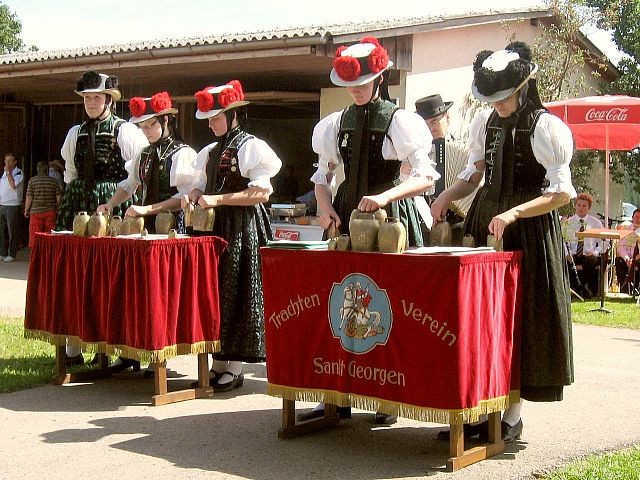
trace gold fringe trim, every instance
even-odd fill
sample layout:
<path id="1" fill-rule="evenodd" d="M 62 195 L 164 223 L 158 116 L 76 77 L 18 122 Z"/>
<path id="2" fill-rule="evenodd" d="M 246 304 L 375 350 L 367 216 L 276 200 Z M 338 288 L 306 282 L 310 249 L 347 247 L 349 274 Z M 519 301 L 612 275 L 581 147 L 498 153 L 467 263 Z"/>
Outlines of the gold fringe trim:
<path id="1" fill-rule="evenodd" d="M 453 410 L 445 410 L 426 407 L 419 407 L 378 398 L 327 390 L 301 389 L 268 383 L 268 395 L 294 401 L 317 402 L 322 401 L 344 407 L 349 406 L 360 409 L 385 413 L 424 422 L 451 424 L 473 423 L 479 421 L 481 415 L 505 410 L 510 404 L 519 402 L 519 390 L 511 391 L 508 395 L 481 401 L 479 406 L 467 409 Z"/>
<path id="2" fill-rule="evenodd" d="M 55 346 L 63 346 L 67 345 L 79 348 L 84 352 L 92 354 L 99 353 L 103 353 L 109 355 L 123 356 L 134 360 L 138 360 L 142 363 L 159 363 L 179 355 L 194 355 L 202 353 L 215 353 L 221 351 L 221 344 L 219 340 L 213 341 L 204 341 L 191 344 L 179 344 L 168 346 L 160 350 L 148 350 L 138 349 L 122 345 L 111 345 L 104 342 L 84 342 L 76 336 L 72 336 L 53 334 L 49 332 L 37 330 L 25 330 L 24 337 L 28 339 L 33 339 L 47 342 Z"/>

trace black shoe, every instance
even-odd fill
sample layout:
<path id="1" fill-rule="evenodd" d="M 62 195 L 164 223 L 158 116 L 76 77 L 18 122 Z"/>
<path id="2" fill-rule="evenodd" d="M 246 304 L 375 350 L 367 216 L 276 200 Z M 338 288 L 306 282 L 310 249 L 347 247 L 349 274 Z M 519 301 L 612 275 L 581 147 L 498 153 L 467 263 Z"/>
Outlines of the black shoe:
<path id="1" fill-rule="evenodd" d="M 465 440 L 471 438 L 475 436 L 479 436 L 481 440 L 488 438 L 488 421 L 484 421 L 478 424 L 464 424 L 463 428 Z M 449 441 L 450 437 L 450 430 L 443 430 L 437 433 L 437 439 Z"/>
<path id="2" fill-rule="evenodd" d="M 113 373 L 119 373 L 129 369 L 130 368 L 135 372 L 140 372 L 140 362 L 132 359 L 125 358 L 121 356 L 116 359 L 116 361 L 111 364 L 110 368 Z"/>
<path id="3" fill-rule="evenodd" d="M 384 413 L 378 412 L 375 413 L 375 418 L 374 420 L 375 424 L 384 425 L 391 425 L 396 423 L 397 421 L 397 416 L 393 415 L 389 415 Z"/>
<path id="4" fill-rule="evenodd" d="M 218 383 L 224 374 L 222 374 L 218 380 L 212 383 L 210 380 L 210 384 L 214 389 L 214 393 L 225 392 L 234 389 L 242 387 L 244 378 L 243 374 L 235 375 L 229 372 L 224 372 L 229 375 L 232 376 L 232 380 L 229 382 L 221 384 Z"/>
<path id="5" fill-rule="evenodd" d="M 502 420 L 501 425 L 501 430 L 502 438 L 505 443 L 511 443 L 516 440 L 520 439 L 522 432 L 523 428 L 523 424 L 521 418 L 516 425 L 512 426 Z"/>
<path id="6" fill-rule="evenodd" d="M 213 376 L 209 378 L 209 386 L 214 387 L 216 386 L 218 381 L 224 374 L 225 373 L 220 373 L 213 370 L 209 370 L 211 371 L 209 372 L 214 374 Z M 199 385 L 199 381 L 195 381 L 191 383 L 191 388 L 200 388 Z"/>
<path id="7" fill-rule="evenodd" d="M 99 364 L 100 356 L 102 354 L 96 353 L 93 357 L 89 363 L 90 365 L 94 366 Z"/>
<path id="8" fill-rule="evenodd" d="M 70 357 L 65 355 L 65 365 L 68 366 L 76 366 L 83 365 L 84 363 L 84 358 L 82 354 L 81 353 L 77 355 L 72 357 Z"/>
<path id="9" fill-rule="evenodd" d="M 306 421 L 310 420 L 324 416 L 325 411 L 323 407 L 322 409 L 315 409 L 308 412 L 297 414 L 297 421 Z M 336 410 L 338 414 L 340 419 L 347 419 L 351 418 L 351 407 L 337 407 Z"/>

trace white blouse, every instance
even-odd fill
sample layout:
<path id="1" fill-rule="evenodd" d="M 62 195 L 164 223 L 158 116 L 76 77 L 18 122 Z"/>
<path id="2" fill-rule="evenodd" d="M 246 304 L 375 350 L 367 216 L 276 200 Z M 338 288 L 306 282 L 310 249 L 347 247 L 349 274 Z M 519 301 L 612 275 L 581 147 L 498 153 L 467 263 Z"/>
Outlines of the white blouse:
<path id="1" fill-rule="evenodd" d="M 400 108 L 393 116 L 388 132 L 383 141 L 382 148 L 382 155 L 385 160 L 407 162 L 411 167 L 409 175 L 400 175 L 402 180 L 411 177 L 426 177 L 435 180 L 439 179 L 440 175 L 434 168 L 435 164 L 429 157 L 429 153 L 432 147 L 432 136 L 423 119 L 418 115 Z M 328 185 L 327 174 L 344 161 L 339 151 L 338 140 L 342 110 L 331 114 L 320 121 L 314 128 L 312 139 L 313 150 L 319 155 L 318 168 L 310 179 L 314 184 Z M 331 186 L 335 185 L 335 175 L 331 181 Z"/>
<path id="2" fill-rule="evenodd" d="M 569 165 L 573 154 L 573 139 L 570 129 L 560 118 L 548 113 L 543 113 L 536 124 L 531 140 L 534 157 L 546 170 L 545 178 L 550 182 L 549 187 L 545 189 L 545 193 L 553 193 L 566 192 L 573 198 L 577 195 L 571 180 L 571 174 Z M 474 173 L 485 171 L 477 168 L 475 162 L 485 161 L 485 150 L 486 128 L 489 117 L 493 110 L 489 109 L 478 112 L 472 121 L 469 130 L 469 156 L 466 168 L 457 177 L 468 181 Z"/>
<path id="3" fill-rule="evenodd" d="M 261 188 L 267 190 L 271 194 L 273 190 L 270 180 L 278 173 L 282 165 L 281 161 L 277 155 L 266 142 L 253 136 L 243 143 L 238 151 L 238 164 L 241 175 L 250 180 L 248 186 Z M 204 192 L 206 187 L 207 180 L 206 173 L 206 166 L 209 159 L 209 152 L 216 146 L 217 141 L 206 146 L 199 151 L 195 160 L 194 168 L 195 172 L 195 180 L 191 187 L 196 188 Z"/>
<path id="4" fill-rule="evenodd" d="M 142 149 L 149 145 L 148 141 L 141 130 L 136 126 L 130 123 L 125 122 L 120 125 L 118 129 L 117 142 L 120 148 L 122 157 L 125 162 L 125 170 L 130 173 L 133 162 Z M 77 138 L 80 125 L 76 125 L 70 129 L 65 139 L 61 152 L 62 157 L 65 161 L 65 167 L 64 180 L 67 185 L 78 177 L 74 159 L 75 157 Z"/>
<path id="5" fill-rule="evenodd" d="M 193 148 L 186 146 L 176 151 L 172 156 L 171 169 L 169 173 L 169 183 L 171 187 L 176 187 L 178 191 L 172 198 L 179 198 L 183 195 L 188 195 L 196 179 L 196 173 L 193 168 L 197 154 Z M 133 161 L 127 178 L 117 185 L 131 195 L 135 192 L 138 186 L 142 183 L 139 174 L 139 166 L 142 152 L 141 150 Z"/>

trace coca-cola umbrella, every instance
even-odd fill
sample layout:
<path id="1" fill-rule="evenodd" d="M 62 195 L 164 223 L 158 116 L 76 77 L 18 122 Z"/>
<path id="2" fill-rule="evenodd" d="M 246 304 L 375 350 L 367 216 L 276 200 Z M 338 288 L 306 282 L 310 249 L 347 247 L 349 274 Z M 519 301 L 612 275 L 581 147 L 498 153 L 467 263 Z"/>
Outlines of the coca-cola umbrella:
<path id="1" fill-rule="evenodd" d="M 640 98 L 621 95 L 604 95 L 570 99 L 546 103 L 545 107 L 553 114 L 562 119 L 569 127 L 573 134 L 577 149 L 584 149 L 605 150 L 606 154 L 605 169 L 605 227 L 608 226 L 609 202 L 609 151 L 614 150 L 632 150 L 640 145 Z"/>

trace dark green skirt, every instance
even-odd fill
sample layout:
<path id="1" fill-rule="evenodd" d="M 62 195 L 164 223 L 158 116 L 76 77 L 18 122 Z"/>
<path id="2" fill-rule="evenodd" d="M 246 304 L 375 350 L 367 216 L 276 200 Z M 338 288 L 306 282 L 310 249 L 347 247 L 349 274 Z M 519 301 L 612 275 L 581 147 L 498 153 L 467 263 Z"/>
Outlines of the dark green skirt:
<path id="1" fill-rule="evenodd" d="M 406 228 L 409 246 L 423 246 L 424 242 L 420 225 L 420 216 L 413 198 L 408 198 L 392 202 L 385 207 L 388 216 L 400 219 Z M 342 234 L 349 234 L 349 220 L 352 212 L 346 212 L 345 200 L 347 188 L 345 180 L 338 188 L 333 202 L 333 206 L 341 221 L 341 225 L 340 230 Z M 379 189 L 373 189 L 369 195 L 376 195 L 391 188 L 400 182 L 396 181 Z"/>
<path id="2" fill-rule="evenodd" d="M 216 213 L 213 234 L 226 240 L 228 245 L 221 257 L 218 271 L 221 314 L 221 351 L 215 354 L 215 358 L 220 360 L 241 361 L 250 363 L 261 362 L 266 359 L 264 334 L 265 330 L 261 265 L 259 249 L 273 239 L 266 209 L 262 203 L 254 206 L 222 206 L 215 209 Z"/>
<path id="3" fill-rule="evenodd" d="M 564 260 L 562 238 L 559 217 L 556 210 L 546 214 L 530 218 L 519 219 L 505 229 L 503 244 L 505 251 L 523 251 L 520 279 L 522 285 L 521 350 L 521 397 L 531 401 L 562 401 L 563 386 L 574 382 L 574 374 L 572 340 L 571 303 L 568 270 Z M 479 190 L 468 213 L 465 224 L 465 234 L 473 235 L 476 245 L 486 245 L 489 223 L 495 215 L 540 196 L 540 192 L 515 192 L 508 198 L 504 198 L 498 203 L 487 198 L 488 189 L 484 187 Z"/>
<path id="4" fill-rule="evenodd" d="M 56 230 L 72 230 L 74 217 L 81 211 L 85 211 L 90 215 L 96 211 L 98 206 L 109 201 L 117 189 L 119 181 L 98 181 L 93 189 L 88 189 L 83 179 L 77 178 L 70 183 L 64 191 L 63 200 L 59 208 L 56 225 Z M 126 210 L 133 202 L 128 199 L 119 206 L 114 208 L 112 214 L 123 217 Z"/>

